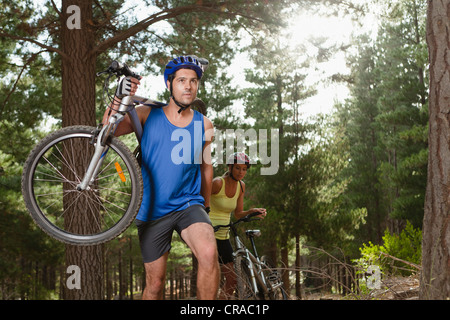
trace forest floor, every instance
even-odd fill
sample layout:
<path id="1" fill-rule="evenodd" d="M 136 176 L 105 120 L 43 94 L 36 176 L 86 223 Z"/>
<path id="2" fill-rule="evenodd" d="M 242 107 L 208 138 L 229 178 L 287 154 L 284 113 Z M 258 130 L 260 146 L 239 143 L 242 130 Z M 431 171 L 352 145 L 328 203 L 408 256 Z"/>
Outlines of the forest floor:
<path id="1" fill-rule="evenodd" d="M 381 283 L 380 289 L 369 290 L 365 293 L 353 294 L 345 296 L 338 294 L 325 293 L 321 292 L 309 293 L 303 293 L 302 300 L 419 300 L 419 277 L 416 275 L 407 277 L 395 276 L 389 277 L 382 280 Z M 141 300 L 141 294 L 134 294 L 134 300 Z M 195 300 L 195 297 L 186 297 L 182 300 Z M 169 294 L 165 299 L 170 300 Z M 296 300 L 291 297 L 291 299 Z"/>
<path id="2" fill-rule="evenodd" d="M 419 276 L 412 276 L 410 277 L 394 277 L 386 279 L 382 283 L 381 289 L 374 291 L 374 299 L 387 300 L 418 300 L 419 292 Z"/>
<path id="3" fill-rule="evenodd" d="M 309 300 L 351 300 L 355 299 L 372 300 L 419 300 L 419 277 L 417 276 L 403 277 L 399 276 L 391 277 L 382 280 L 381 283 L 380 289 L 374 289 L 367 292 L 353 295 L 344 296 L 337 294 L 323 294 L 317 293 L 305 296 L 304 299 Z"/>

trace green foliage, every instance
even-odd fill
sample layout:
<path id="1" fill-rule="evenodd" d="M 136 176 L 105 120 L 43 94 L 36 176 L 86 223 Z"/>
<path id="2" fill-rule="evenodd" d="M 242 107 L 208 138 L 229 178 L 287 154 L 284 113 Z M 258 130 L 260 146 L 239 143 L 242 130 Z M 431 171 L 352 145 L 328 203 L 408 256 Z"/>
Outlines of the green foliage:
<path id="1" fill-rule="evenodd" d="M 0 265 L 0 292 L 3 299 L 47 299 L 51 297 L 55 284 L 49 279 L 56 271 L 56 266 L 62 262 L 63 245 L 45 235 L 34 223 L 26 211 L 20 192 L 21 175 L 21 168 L 13 161 L 11 156 L 6 156 L 0 151 Z"/>
<path id="2" fill-rule="evenodd" d="M 346 199 L 345 192 L 351 179 L 342 175 L 342 171 L 348 166 L 349 144 L 342 122 L 331 116 L 320 115 L 307 121 L 300 117 L 302 103 L 315 93 L 315 87 L 306 82 L 306 76 L 310 67 L 317 63 L 317 57 L 313 56 L 302 57 L 303 63 L 298 63 L 298 48 L 291 50 L 281 46 L 279 40 L 274 40 L 267 36 L 256 39 L 250 48 L 254 68 L 246 70 L 246 80 L 253 85 L 243 91 L 246 116 L 255 121 L 254 128 L 279 129 L 279 167 L 276 175 L 260 176 L 259 165 L 252 167 L 247 176 L 246 206 L 266 207 L 269 213 L 261 225 L 266 252 L 273 254 L 274 247 L 291 249 L 289 239 L 298 235 L 305 236 L 309 244 L 326 248 L 338 246 L 347 248 L 352 247 L 349 243 L 353 241 L 355 232 L 364 222 L 368 211 L 364 208 L 353 208 Z"/>
<path id="3" fill-rule="evenodd" d="M 384 273 L 407 275 L 418 270 L 408 268 L 408 265 L 402 262 L 382 254 L 384 253 L 396 258 L 412 263 L 419 266 L 421 262 L 421 251 L 422 233 L 420 229 L 414 228 L 412 224 L 408 222 L 404 230 L 399 234 L 391 233 L 387 230 L 382 238 L 384 242 L 380 245 L 376 245 L 371 242 L 367 244 L 364 243 L 360 249 L 361 255 L 360 259 L 355 260 L 358 266 L 365 270 L 371 265 L 378 265 Z"/>
<path id="4" fill-rule="evenodd" d="M 356 40 L 359 47 L 357 54 L 348 59 L 352 70 L 351 79 L 351 98 L 338 109 L 339 116 L 344 125 L 349 145 L 349 166 L 343 170 L 343 178 L 351 178 L 345 193 L 347 204 L 354 208 L 367 208 L 367 223 L 361 230 L 359 237 L 366 242 L 370 240 L 379 243 L 382 237 L 384 225 L 389 222 L 400 223 L 408 220 L 416 227 L 421 227 L 422 223 L 427 171 L 427 133 L 428 119 L 427 115 L 428 103 L 427 98 L 428 74 L 426 70 L 425 13 L 426 6 L 423 2 L 399 0 L 395 1 L 382 1 L 383 16 L 376 38 L 362 37 Z"/>

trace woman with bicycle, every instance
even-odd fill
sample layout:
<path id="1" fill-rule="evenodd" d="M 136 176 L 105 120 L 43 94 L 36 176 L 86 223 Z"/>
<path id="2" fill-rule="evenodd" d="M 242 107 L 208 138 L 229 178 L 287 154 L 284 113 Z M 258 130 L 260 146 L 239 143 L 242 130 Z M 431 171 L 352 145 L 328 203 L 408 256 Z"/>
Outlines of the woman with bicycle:
<path id="1" fill-rule="evenodd" d="M 251 165 L 249 157 L 245 153 L 239 152 L 230 156 L 227 161 L 228 167 L 228 171 L 221 177 L 217 177 L 213 179 L 212 190 L 210 201 L 210 211 L 209 215 L 213 226 L 220 225 L 226 225 L 230 223 L 231 213 L 234 212 L 234 217 L 238 219 L 255 212 L 259 212 L 258 217 L 263 218 L 267 215 L 266 209 L 262 208 L 253 208 L 246 211 L 243 210 L 243 205 L 245 190 L 245 183 L 242 181 Z M 232 297 L 236 286 L 236 276 L 234 271 L 233 250 L 229 237 L 229 229 L 221 228 L 215 234 L 217 244 L 220 266 L 221 264 L 221 271 L 225 278 L 225 281 L 220 293 L 219 299 L 228 299 Z"/>

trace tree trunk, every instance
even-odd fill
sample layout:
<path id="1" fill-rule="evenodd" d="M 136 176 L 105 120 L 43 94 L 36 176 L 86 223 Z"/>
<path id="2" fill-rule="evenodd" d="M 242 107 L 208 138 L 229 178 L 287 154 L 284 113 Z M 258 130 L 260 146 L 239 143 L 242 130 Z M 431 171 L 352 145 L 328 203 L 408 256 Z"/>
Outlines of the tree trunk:
<path id="1" fill-rule="evenodd" d="M 123 290 L 124 286 L 124 278 L 122 264 L 122 253 L 121 248 L 119 248 L 118 255 L 118 280 L 119 284 L 118 287 L 119 291 L 119 295 L 118 299 L 121 300 L 125 299 L 124 298 L 124 294 Z"/>
<path id="2" fill-rule="evenodd" d="M 295 252 L 296 256 L 295 261 L 295 286 L 296 298 L 301 300 L 302 299 L 301 290 L 301 274 L 300 270 L 301 264 L 300 266 L 301 261 L 300 254 L 300 237 L 298 233 L 296 233 L 295 237 L 296 241 L 295 248 Z"/>
<path id="3" fill-rule="evenodd" d="M 450 299 L 450 231 L 449 227 L 450 211 L 450 150 L 449 146 L 450 136 L 449 124 L 450 120 L 450 63 L 448 59 L 448 54 L 450 47 L 450 18 L 449 14 L 450 0 L 435 1 L 429 0 L 427 16 L 427 41 L 429 49 L 430 71 L 429 120 L 429 144 L 428 175 L 423 226 L 422 259 L 422 267 L 420 287 L 420 299 Z"/>
<path id="4" fill-rule="evenodd" d="M 62 59 L 61 71 L 62 77 L 62 123 L 63 127 L 80 124 L 94 126 L 96 125 L 95 106 L 95 66 L 96 56 L 91 53 L 95 43 L 93 32 L 89 23 L 92 19 L 92 0 L 63 0 L 61 11 L 61 50 L 65 55 Z M 75 265 L 81 268 L 81 289 L 66 290 L 65 299 L 103 299 L 102 287 L 103 255 L 103 246 L 87 246 L 79 247 L 68 245 L 66 249 L 66 266 Z M 73 210 L 74 217 L 81 214 L 83 210 Z M 68 11 L 69 6 L 80 11 Z"/>
<path id="5" fill-rule="evenodd" d="M 96 246 L 88 246 L 87 247 L 66 245 L 66 262 L 67 266 L 74 265 L 78 266 L 80 269 L 80 289 L 74 288 L 70 289 L 65 286 L 64 297 L 65 300 L 98 300 L 103 299 L 103 262 L 102 245 Z"/>
<path id="6" fill-rule="evenodd" d="M 95 126 L 97 122 L 95 112 L 95 75 L 96 55 L 92 53 L 95 45 L 94 33 L 89 22 L 92 21 L 92 0 L 62 0 L 61 43 L 61 47 L 67 58 L 62 58 L 62 117 L 63 127 L 74 125 L 88 125 Z M 75 28 L 69 29 L 70 22 L 74 17 L 75 13 L 71 13 L 67 14 L 67 7 L 74 5 L 80 9 L 80 13 L 79 17 L 80 25 L 79 29 Z"/>
<path id="7" fill-rule="evenodd" d="M 288 247 L 287 238 L 286 238 L 282 240 L 281 254 L 282 266 L 283 266 L 282 271 L 282 277 L 283 285 L 287 293 L 290 294 L 290 281 L 289 274 Z"/>
<path id="8" fill-rule="evenodd" d="M 197 278 L 198 266 L 198 262 L 194 254 L 192 252 L 191 258 L 192 256 L 192 269 L 190 285 L 190 293 L 191 297 L 195 297 L 197 294 Z"/>
<path id="9" fill-rule="evenodd" d="M 104 254 L 105 272 L 105 279 L 104 284 L 105 282 L 105 292 L 106 290 L 105 296 L 106 300 L 111 300 L 113 297 L 113 280 L 111 267 L 110 260 L 108 257 L 107 253 Z"/>
<path id="10" fill-rule="evenodd" d="M 131 234 L 128 239 L 129 239 L 129 278 L 130 296 L 130 300 L 132 300 L 134 299 L 133 294 L 133 268 L 132 249 L 132 239 Z"/>

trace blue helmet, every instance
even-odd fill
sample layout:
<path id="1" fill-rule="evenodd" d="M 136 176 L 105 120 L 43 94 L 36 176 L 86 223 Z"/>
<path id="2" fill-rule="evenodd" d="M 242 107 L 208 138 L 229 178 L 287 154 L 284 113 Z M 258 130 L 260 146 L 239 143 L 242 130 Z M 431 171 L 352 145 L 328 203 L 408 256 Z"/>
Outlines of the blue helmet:
<path id="1" fill-rule="evenodd" d="M 198 79 L 201 79 L 203 72 L 202 66 L 197 57 L 195 56 L 185 55 L 187 56 L 180 56 L 168 62 L 165 68 L 164 75 L 164 79 L 166 86 L 168 80 L 170 76 L 174 75 L 177 70 L 182 69 L 192 69 L 197 73 Z"/>

